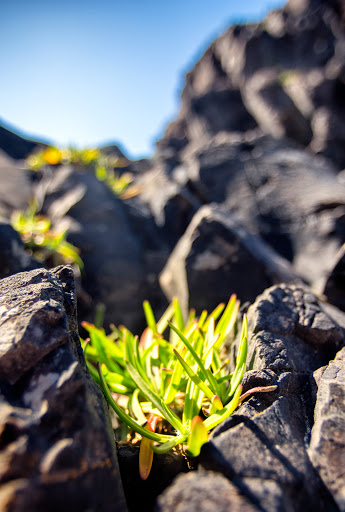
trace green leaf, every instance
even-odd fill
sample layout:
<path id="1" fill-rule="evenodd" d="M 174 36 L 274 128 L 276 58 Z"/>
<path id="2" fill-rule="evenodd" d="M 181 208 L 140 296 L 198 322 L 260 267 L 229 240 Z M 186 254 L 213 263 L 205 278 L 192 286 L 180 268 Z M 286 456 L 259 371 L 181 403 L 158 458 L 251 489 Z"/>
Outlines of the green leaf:
<path id="1" fill-rule="evenodd" d="M 230 386 L 228 395 L 229 399 L 235 391 L 238 385 L 242 380 L 244 373 L 246 364 L 247 352 L 247 337 L 244 336 L 241 340 L 238 352 L 236 362 L 236 366 L 232 378 L 230 382 Z M 241 334 L 245 334 L 246 330 L 244 329 Z"/>
<path id="2" fill-rule="evenodd" d="M 163 334 L 163 333 L 166 329 L 168 326 L 168 321 L 170 321 L 173 316 L 174 312 L 174 305 L 175 304 L 171 303 L 161 317 L 157 323 L 157 331 L 159 334 Z"/>
<path id="3" fill-rule="evenodd" d="M 173 331 L 175 331 L 183 343 L 189 351 L 198 365 L 200 369 L 200 371 L 205 381 L 206 379 L 207 381 L 207 374 L 203 364 L 200 358 L 193 347 L 190 342 L 174 325 L 169 322 L 169 325 Z"/>
<path id="4" fill-rule="evenodd" d="M 145 382 L 135 368 L 128 361 L 127 368 L 132 378 L 142 393 L 160 412 L 163 416 L 178 432 L 182 434 L 186 434 L 185 428 L 178 417 Z"/>
<path id="5" fill-rule="evenodd" d="M 148 438 L 158 442 L 164 442 L 169 441 L 175 437 L 151 432 L 147 430 L 132 418 L 116 403 L 111 394 L 104 378 L 100 364 L 98 364 L 98 371 L 100 378 L 102 388 L 107 400 L 116 413 L 122 421 L 135 431 L 141 435 Z"/>
<path id="6" fill-rule="evenodd" d="M 159 446 L 152 446 L 152 449 L 155 453 L 160 454 L 166 453 L 179 444 L 182 444 L 187 440 L 188 436 L 186 435 L 180 435 L 182 436 L 177 436 L 169 441 L 165 442 Z"/>
<path id="7" fill-rule="evenodd" d="M 157 326 L 153 311 L 149 302 L 150 301 L 145 300 L 143 303 L 143 307 L 145 316 L 146 317 L 147 325 L 151 328 L 154 333 L 157 333 Z"/>
<path id="8" fill-rule="evenodd" d="M 240 396 L 242 391 L 242 387 L 243 386 L 239 385 L 231 401 L 220 411 L 209 416 L 204 422 L 205 428 L 206 426 L 207 431 L 210 431 L 227 418 L 232 414 L 238 405 Z"/>
<path id="9" fill-rule="evenodd" d="M 180 390 L 183 371 L 183 367 L 181 365 L 178 360 L 177 360 L 174 367 L 173 374 L 171 378 L 167 392 L 165 397 L 164 400 L 166 404 L 170 404 L 174 399 L 176 395 L 176 393 Z M 186 350 L 184 346 L 183 348 L 184 352 Z"/>
<path id="10" fill-rule="evenodd" d="M 205 384 L 195 373 L 187 364 L 177 351 L 175 348 L 174 351 L 175 355 L 187 374 L 190 378 L 203 392 L 211 401 L 215 393 L 209 388 L 205 385 Z"/>
<path id="11" fill-rule="evenodd" d="M 142 425 L 144 425 L 147 421 L 147 419 L 143 412 L 138 399 L 139 391 L 139 389 L 136 389 L 130 397 L 128 404 L 129 410 L 132 416 L 135 417 L 138 422 Z"/>
<path id="12" fill-rule="evenodd" d="M 193 418 L 191 426 L 191 431 L 188 440 L 187 454 L 193 457 L 197 457 L 200 453 L 202 445 L 208 442 L 208 435 L 207 430 L 202 419 L 198 416 Z"/>
<path id="13" fill-rule="evenodd" d="M 175 297 L 172 302 L 173 302 L 174 310 L 174 317 L 178 328 L 181 332 L 184 329 L 185 325 L 181 309 L 178 299 Z"/>

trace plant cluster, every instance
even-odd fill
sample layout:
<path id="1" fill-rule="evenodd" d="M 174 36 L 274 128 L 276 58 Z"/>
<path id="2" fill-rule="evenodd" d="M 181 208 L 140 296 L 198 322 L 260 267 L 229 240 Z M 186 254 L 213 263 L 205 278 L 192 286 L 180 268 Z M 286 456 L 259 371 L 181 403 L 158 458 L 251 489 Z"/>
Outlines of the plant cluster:
<path id="1" fill-rule="evenodd" d="M 178 300 L 175 298 L 158 322 L 155 318 L 151 306 L 145 300 L 144 310 L 148 326 L 139 339 L 124 327 L 112 328 L 111 334 L 107 336 L 104 330 L 92 324 L 84 322 L 89 338 L 82 343 L 88 367 L 93 378 L 101 387 L 109 403 L 125 426 L 142 436 L 139 460 L 139 468 L 142 479 L 146 479 L 151 469 L 153 452 L 164 453 L 179 445 L 184 445 L 188 456 L 198 457 L 202 445 L 207 442 L 209 432 L 233 413 L 239 403 L 248 393 L 241 396 L 242 388 L 241 384 L 246 364 L 248 329 L 246 315 L 243 316 L 238 351 L 233 372 L 229 372 L 229 360 L 224 358 L 223 343 L 234 335 L 238 325 L 239 302 L 234 294 L 226 305 L 220 304 L 210 315 L 204 310 L 198 319 L 191 310 L 188 320 L 184 321 Z M 263 390 L 257 388 L 251 392 Z"/>
<path id="2" fill-rule="evenodd" d="M 127 165 L 128 163 L 127 159 L 109 156 L 97 148 L 88 148 L 80 149 L 73 147 L 62 149 L 52 146 L 50 146 L 33 153 L 27 158 L 26 163 L 31 170 L 38 171 L 44 170 L 46 166 L 65 165 L 69 164 L 81 169 L 91 168 L 99 180 L 104 182 L 111 189 L 114 194 L 124 198 L 130 197 L 136 193 L 134 187 L 129 187 L 133 180 L 132 174 L 128 172 L 120 173 L 119 169 Z"/>
<path id="3" fill-rule="evenodd" d="M 37 214 L 37 204 L 32 202 L 26 212 L 20 211 L 13 212 L 11 219 L 12 226 L 19 234 L 27 251 L 38 260 L 46 263 L 51 261 L 51 266 L 55 266 L 61 264 L 76 264 L 80 270 L 83 268 L 83 263 L 80 257 L 78 248 L 66 241 L 67 231 L 58 231 L 53 229 L 49 218 L 41 214 Z"/>

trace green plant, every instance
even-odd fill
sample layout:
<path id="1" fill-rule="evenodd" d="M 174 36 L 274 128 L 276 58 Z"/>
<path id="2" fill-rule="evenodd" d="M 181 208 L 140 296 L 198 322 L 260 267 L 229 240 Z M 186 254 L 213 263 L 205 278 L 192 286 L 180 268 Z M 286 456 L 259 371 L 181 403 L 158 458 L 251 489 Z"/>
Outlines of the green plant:
<path id="1" fill-rule="evenodd" d="M 67 165 L 71 164 L 80 169 L 91 168 L 99 180 L 104 182 L 112 191 L 116 195 L 124 198 L 131 197 L 138 193 L 137 189 L 131 185 L 133 178 L 132 174 L 128 172 L 122 173 L 113 169 L 120 169 L 128 164 L 128 159 L 109 156 L 97 148 L 88 148 L 80 149 L 73 147 L 62 149 L 53 146 L 49 146 L 33 153 L 27 158 L 26 163 L 31 170 L 38 171 L 44 170 L 46 166 L 57 165 Z"/>
<path id="2" fill-rule="evenodd" d="M 208 439 L 208 432 L 232 414 L 241 400 L 242 387 L 241 383 L 246 364 L 248 329 L 246 315 L 243 316 L 239 345 L 234 371 L 229 373 L 228 366 L 230 361 L 224 358 L 224 342 L 234 335 L 239 309 L 239 302 L 233 294 L 226 307 L 221 303 L 210 315 L 204 310 L 198 319 L 191 310 L 188 320 L 184 321 L 178 301 L 174 300 L 157 323 L 149 303 L 144 301 L 144 310 L 148 326 L 144 331 L 140 339 L 124 327 L 114 328 L 108 337 L 103 330 L 89 323 L 82 323 L 90 338 L 82 343 L 88 367 L 92 376 L 101 387 L 109 403 L 125 426 L 142 436 L 139 463 L 141 478 L 147 478 L 152 462 L 153 452 L 164 453 L 178 445 L 185 445 L 187 455 L 194 457 L 199 455 L 201 447 Z M 168 334 L 167 339 L 162 336 Z"/>
<path id="3" fill-rule="evenodd" d="M 66 241 L 67 231 L 57 231 L 52 229 L 50 219 L 43 215 L 37 213 L 37 206 L 33 201 L 26 212 L 20 211 L 13 212 L 11 219 L 12 227 L 19 233 L 27 251 L 38 260 L 44 262 L 51 260 L 51 265 L 55 266 L 62 263 L 72 264 L 76 264 L 80 270 L 83 268 L 83 263 L 79 255 L 78 249 L 73 245 Z"/>

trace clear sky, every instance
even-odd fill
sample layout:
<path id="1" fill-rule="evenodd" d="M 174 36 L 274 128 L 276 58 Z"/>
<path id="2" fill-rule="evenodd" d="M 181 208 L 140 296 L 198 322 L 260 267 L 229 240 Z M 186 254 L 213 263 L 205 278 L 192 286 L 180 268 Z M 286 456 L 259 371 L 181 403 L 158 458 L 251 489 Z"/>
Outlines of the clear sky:
<path id="1" fill-rule="evenodd" d="M 154 143 L 163 134 L 165 126 L 176 117 L 180 105 L 179 95 L 182 88 L 184 75 L 207 48 L 214 38 L 225 30 L 233 22 L 257 21 L 264 17 L 268 11 L 284 4 L 283 0 L 64 0 L 0 0 L 0 123 L 24 135 L 64 146 L 71 144 L 83 147 L 118 142 L 130 157 L 150 156 L 154 150 Z"/>

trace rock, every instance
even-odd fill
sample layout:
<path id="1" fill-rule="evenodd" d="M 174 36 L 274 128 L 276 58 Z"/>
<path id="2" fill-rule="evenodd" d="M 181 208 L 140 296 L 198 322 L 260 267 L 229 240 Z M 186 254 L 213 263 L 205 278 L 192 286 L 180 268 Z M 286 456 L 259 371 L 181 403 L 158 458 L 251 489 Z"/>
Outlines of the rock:
<path id="1" fill-rule="evenodd" d="M 24 159 L 25 158 L 38 147 L 44 146 L 45 144 L 26 139 L 9 130 L 2 126 L 0 126 L 0 149 L 4 151 L 7 155 L 16 160 Z"/>
<path id="2" fill-rule="evenodd" d="M 345 349 L 343 348 L 323 372 L 318 387 L 317 400 L 315 410 L 315 422 L 312 429 L 309 453 L 312 463 L 318 471 L 323 481 L 332 494 L 341 511 L 345 511 Z"/>
<path id="3" fill-rule="evenodd" d="M 0 279 L 20 272 L 32 270 L 41 267 L 41 264 L 29 256 L 29 255 L 25 250 L 19 235 L 12 227 L 9 223 L 0 219 Z"/>
<path id="4" fill-rule="evenodd" d="M 324 440 L 325 452 L 317 456 L 317 446 L 312 453 L 314 430 L 320 431 L 316 420 L 312 431 L 316 389 L 312 372 L 323 364 L 327 364 L 339 348 L 345 346 L 345 315 L 332 309 L 326 312 L 315 296 L 301 286 L 284 284 L 267 289 L 248 310 L 249 331 L 249 366 L 254 369 L 247 373 L 244 380 L 244 390 L 257 386 L 277 385 L 277 389 L 273 392 L 254 395 L 239 408 L 233 415 L 214 430 L 208 443 L 202 447 L 197 471 L 178 478 L 172 486 L 162 493 L 158 499 L 157 510 L 166 512 L 187 510 L 187 504 L 193 504 L 191 510 L 240 510 L 274 512 L 289 510 L 296 512 L 316 510 L 320 512 L 338 511 L 336 492 L 340 489 L 344 481 L 342 461 L 336 458 L 336 452 L 331 453 L 330 430 L 324 430 L 320 442 Z M 337 382 L 339 365 L 342 361 L 343 355 L 336 358 L 323 373 L 319 387 L 319 394 L 316 416 L 324 414 L 322 424 L 324 428 L 330 419 L 337 422 L 338 428 L 336 438 L 339 447 L 343 452 L 343 385 L 341 373 Z M 335 470 L 327 467 L 328 457 L 334 453 Z M 333 400 L 327 389 L 335 384 L 337 400 Z M 319 458 L 316 464 L 310 461 L 309 452 Z M 323 477 L 322 470 L 329 476 L 329 481 Z M 335 322 L 335 315 L 340 323 Z"/>
<path id="5" fill-rule="evenodd" d="M 248 512 L 255 512 L 263 509 L 258 508 L 247 499 L 235 485 L 226 478 L 219 474 L 208 472 L 203 474 L 197 473 L 191 473 L 185 476 L 178 477 L 170 488 L 162 495 L 158 499 L 155 510 L 158 512 L 188 512 L 192 511 L 207 512 Z"/>
<path id="6" fill-rule="evenodd" d="M 141 510 L 144 512 L 151 512 L 154 508 L 155 503 L 157 496 L 163 492 L 173 481 L 177 475 L 188 472 L 188 467 L 186 458 L 180 453 L 170 451 L 165 454 L 154 454 L 152 466 L 149 477 L 144 481 L 140 478 L 139 471 L 139 445 L 130 445 L 123 443 L 117 443 L 117 452 L 123 487 L 129 512 L 134 512 Z"/>
<path id="7" fill-rule="evenodd" d="M 28 174 L 19 163 L 10 158 L 0 150 L 0 216 L 8 218 L 14 210 L 26 210 L 33 193 L 32 183 Z"/>
<path id="8" fill-rule="evenodd" d="M 313 135 L 310 124 L 284 89 L 278 72 L 271 70 L 263 69 L 254 74 L 246 83 L 244 89 L 244 95 L 246 106 L 264 132 L 269 134 L 276 138 L 280 138 L 287 137 L 298 142 L 306 147 L 310 143 Z"/>
<path id="9" fill-rule="evenodd" d="M 345 246 L 344 244 L 337 254 L 337 260 L 331 272 L 327 279 L 323 292 L 329 302 L 345 312 Z"/>
<path id="10" fill-rule="evenodd" d="M 344 315 L 339 319 L 330 309 L 326 309 L 320 301 L 309 291 L 297 285 L 289 285 L 284 284 L 267 289 L 249 309 L 248 314 L 251 342 L 249 346 L 248 358 L 251 368 L 256 370 L 271 369 L 275 371 L 283 371 L 312 372 L 329 362 L 345 343 Z"/>
<path id="11" fill-rule="evenodd" d="M 126 511 L 117 461 L 115 447 L 110 421 L 103 397 L 87 371 L 79 341 L 76 314 L 76 304 L 73 273 L 69 267 L 59 267 L 51 271 L 41 269 L 15 275 L 0 281 L 1 312 L 0 371 L 0 508 L 5 512 L 49 511 Z"/>
<path id="12" fill-rule="evenodd" d="M 247 229 L 260 236 L 277 252 L 292 262 L 295 272 L 320 292 L 335 255 L 343 243 L 345 232 L 344 218 L 345 212 L 345 188 L 339 179 L 331 163 L 324 159 L 310 155 L 286 141 L 279 141 L 253 132 L 250 138 L 216 137 L 202 147 L 191 152 L 185 165 L 187 174 L 199 196 L 206 203 L 215 202 L 223 204 L 228 210 L 238 216 Z"/>
<path id="13" fill-rule="evenodd" d="M 84 264 L 84 271 L 82 275 L 82 286 L 92 299 L 92 304 L 81 304 L 80 315 L 85 319 L 94 320 L 95 311 L 98 304 L 103 304 L 105 308 L 104 325 L 107 329 L 110 323 L 121 324 L 136 332 L 143 328 L 143 319 L 142 302 L 149 297 L 144 255 L 144 250 L 132 229 L 124 203 L 109 190 L 104 183 L 99 181 L 94 174 L 75 170 L 71 168 L 61 167 L 50 177 L 40 183 L 40 190 L 36 194 L 44 196 L 43 211 L 54 220 L 54 227 L 69 229 L 68 240 L 80 249 L 80 254 Z"/>
<path id="14" fill-rule="evenodd" d="M 172 253 L 160 277 L 160 283 L 168 298 L 178 297 L 182 308 L 187 312 L 190 307 L 194 307 L 199 314 L 204 308 L 210 311 L 221 302 L 228 301 L 230 291 L 237 294 L 242 302 L 255 300 L 256 296 L 273 283 L 298 280 L 289 267 L 289 264 L 272 251 L 266 244 L 246 230 L 236 217 L 215 205 L 201 207 Z"/>
<path id="15" fill-rule="evenodd" d="M 190 221 L 200 206 L 200 203 L 193 193 L 189 191 L 183 175 L 181 182 L 179 183 L 178 168 L 174 167 L 175 171 L 175 176 L 169 176 L 169 166 L 164 162 L 158 162 L 157 165 L 139 177 L 136 183 L 140 191 L 140 195 L 134 199 L 148 207 L 152 214 L 154 221 L 160 232 L 157 237 L 160 242 L 162 250 L 167 249 L 172 249 L 185 231 Z"/>

